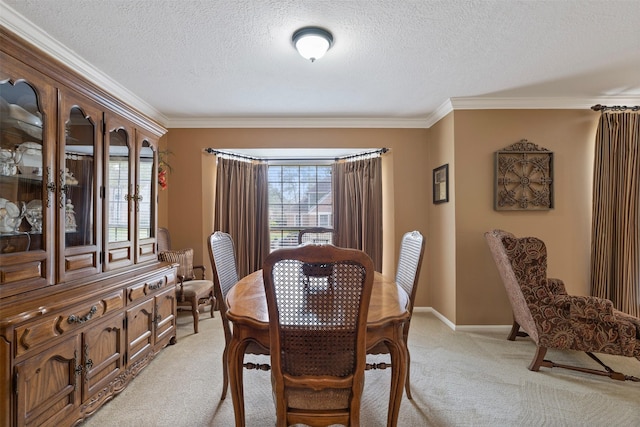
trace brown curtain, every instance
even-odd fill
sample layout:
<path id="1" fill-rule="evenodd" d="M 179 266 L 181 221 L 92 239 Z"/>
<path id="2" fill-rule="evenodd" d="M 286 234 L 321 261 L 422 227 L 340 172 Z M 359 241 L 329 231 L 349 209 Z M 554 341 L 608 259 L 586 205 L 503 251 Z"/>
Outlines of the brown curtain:
<path id="1" fill-rule="evenodd" d="M 332 169 L 333 177 L 334 213 L 334 228 L 336 232 L 336 245 L 339 246 L 363 250 L 372 258 L 376 271 L 382 271 L 382 202 L 381 157 L 377 157 L 351 161 L 341 161 L 334 164 Z"/>
<path id="2" fill-rule="evenodd" d="M 234 241 L 239 277 L 243 277 L 262 268 L 262 264 L 269 252 L 268 199 L 268 167 L 266 163 L 255 163 L 226 158 L 217 157 L 215 216 L 214 226 L 215 230 L 229 233 Z"/>
<path id="3" fill-rule="evenodd" d="M 640 113 L 610 113 L 602 112 L 597 131 L 596 140 L 592 221 L 591 274 L 592 295 L 612 300 L 616 308 L 634 316 L 640 316 Z"/>

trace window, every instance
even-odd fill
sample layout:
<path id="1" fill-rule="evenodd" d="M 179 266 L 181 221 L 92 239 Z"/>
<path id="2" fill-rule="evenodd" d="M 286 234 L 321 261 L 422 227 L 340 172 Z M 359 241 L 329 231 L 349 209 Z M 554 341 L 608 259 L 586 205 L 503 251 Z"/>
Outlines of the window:
<path id="1" fill-rule="evenodd" d="M 269 219 L 271 250 L 297 245 L 298 233 L 303 228 L 322 226 L 327 227 L 332 227 L 333 215 L 333 207 L 331 190 L 332 186 L 331 165 L 274 165 L 270 164 L 268 176 L 269 186 Z"/>

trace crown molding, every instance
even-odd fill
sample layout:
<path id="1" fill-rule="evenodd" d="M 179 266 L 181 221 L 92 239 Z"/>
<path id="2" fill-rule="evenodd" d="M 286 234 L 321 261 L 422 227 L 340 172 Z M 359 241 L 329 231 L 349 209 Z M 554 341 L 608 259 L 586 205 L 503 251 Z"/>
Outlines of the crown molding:
<path id="1" fill-rule="evenodd" d="M 446 100 L 433 112 L 427 117 L 426 123 L 426 127 L 429 128 L 446 116 L 446 115 L 455 110 L 452 103 L 452 98 Z"/>
<path id="2" fill-rule="evenodd" d="M 640 103 L 640 95 L 635 95 L 631 96 L 611 96 L 589 97 L 512 97 L 508 98 L 490 97 L 458 97 L 450 99 L 453 110 L 499 109 L 589 109 L 596 104 L 606 104 L 623 105 L 630 104 L 635 105 Z"/>
<path id="3" fill-rule="evenodd" d="M 60 43 L 47 33 L 18 13 L 4 2 L 0 0 L 0 25 L 12 32 L 49 55 L 85 78 L 137 110 L 161 124 L 165 123 L 168 119 L 163 114 L 107 75 L 99 70 L 68 48 Z"/>
<path id="4" fill-rule="evenodd" d="M 425 119 L 369 118 L 297 118 L 275 117 L 253 118 L 236 117 L 222 118 L 170 118 L 166 123 L 166 128 L 173 128 L 428 128 Z"/>

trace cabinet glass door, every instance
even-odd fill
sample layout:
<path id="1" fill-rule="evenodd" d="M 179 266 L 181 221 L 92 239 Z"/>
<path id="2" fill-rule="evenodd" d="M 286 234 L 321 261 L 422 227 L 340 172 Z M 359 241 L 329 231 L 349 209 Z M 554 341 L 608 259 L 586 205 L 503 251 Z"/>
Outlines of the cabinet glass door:
<path id="1" fill-rule="evenodd" d="M 137 220 L 137 228 L 138 232 L 137 237 L 137 262 L 141 262 L 153 259 L 157 259 L 155 234 L 157 205 L 156 188 L 157 190 L 157 151 L 155 145 L 150 139 L 138 132 L 138 145 L 139 149 L 138 160 L 138 172 L 136 186 L 136 203 L 135 208 Z"/>
<path id="2" fill-rule="evenodd" d="M 127 133 L 124 129 L 113 130 L 109 134 L 109 141 L 108 174 L 107 189 L 109 194 L 107 210 L 107 224 L 108 230 L 107 239 L 109 243 L 116 243 L 130 240 L 129 200 L 131 196 L 130 189 L 131 184 L 130 179 L 130 174 L 129 137 Z"/>
<path id="3" fill-rule="evenodd" d="M 132 265 L 134 261 L 134 206 L 135 196 L 134 185 L 135 155 L 133 146 L 135 129 L 132 124 L 119 116 L 106 112 L 105 116 L 106 128 L 105 143 L 106 149 L 105 154 L 106 158 L 105 177 L 106 188 L 104 201 L 105 211 L 104 219 L 105 223 L 105 241 L 106 247 L 103 267 L 105 271 Z"/>
<path id="4" fill-rule="evenodd" d="M 24 82 L 15 85 L 8 82 L 0 84 L 1 131 L 0 146 L 0 230 L 1 240 L 0 252 L 9 253 L 42 249 L 43 241 L 42 237 L 43 227 L 43 175 L 45 171 L 43 153 L 43 115 L 39 109 L 36 93 L 30 85 Z"/>
<path id="5" fill-rule="evenodd" d="M 139 232 L 139 238 L 144 239 L 152 237 L 151 231 L 153 224 L 152 215 L 154 212 L 152 205 L 152 199 L 154 179 L 154 151 L 151 147 L 148 141 L 144 141 L 140 151 L 139 174 L 140 178 L 137 191 L 139 199 L 138 204 Z"/>
<path id="6" fill-rule="evenodd" d="M 64 227 L 66 247 L 96 245 L 95 233 L 93 197 L 95 161 L 95 125 L 82 111 L 79 107 L 73 107 L 70 112 L 70 118 L 65 125 L 68 131 L 66 140 L 64 156 L 64 168 L 60 175 L 60 186 L 62 190 L 61 194 L 60 203 L 64 207 L 65 215 L 65 222 Z M 80 214 L 76 215 L 76 205 Z"/>
<path id="7" fill-rule="evenodd" d="M 58 209 L 60 213 L 59 230 L 64 239 L 60 239 L 63 246 L 63 255 L 59 265 L 62 281 L 97 273 L 100 269 L 99 249 L 100 245 L 98 231 L 100 223 L 99 208 L 99 175 L 97 165 L 101 164 L 101 138 L 100 125 L 102 121 L 102 112 L 86 99 L 69 96 L 62 96 L 60 108 L 63 119 L 60 138 L 64 143 L 60 159 Z"/>
<path id="8" fill-rule="evenodd" d="M 52 227 L 55 196 L 53 158 L 55 119 L 55 93 L 40 74 L 6 57 L 0 63 L 0 131 L 0 296 L 7 296 L 53 284 L 53 264 L 49 261 L 53 249 Z"/>

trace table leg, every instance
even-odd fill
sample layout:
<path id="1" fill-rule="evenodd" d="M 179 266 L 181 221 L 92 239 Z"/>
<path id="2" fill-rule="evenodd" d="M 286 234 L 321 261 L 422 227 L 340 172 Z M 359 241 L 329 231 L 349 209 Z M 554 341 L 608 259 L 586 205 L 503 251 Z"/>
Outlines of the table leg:
<path id="1" fill-rule="evenodd" d="M 385 342 L 389 350 L 391 361 L 391 383 L 387 423 L 387 427 L 393 427 L 397 426 L 399 411 L 406 379 L 408 352 L 403 336 L 402 330 L 403 330 L 402 324 L 396 326 L 395 336 L 395 340 Z"/>
<path id="2" fill-rule="evenodd" d="M 228 365 L 230 384 L 230 388 L 234 410 L 234 414 L 236 423 L 236 427 L 245 427 L 245 421 L 244 400 L 243 391 L 243 370 L 244 354 L 249 341 L 239 339 L 234 332 L 229 345 L 229 352 Z"/>

